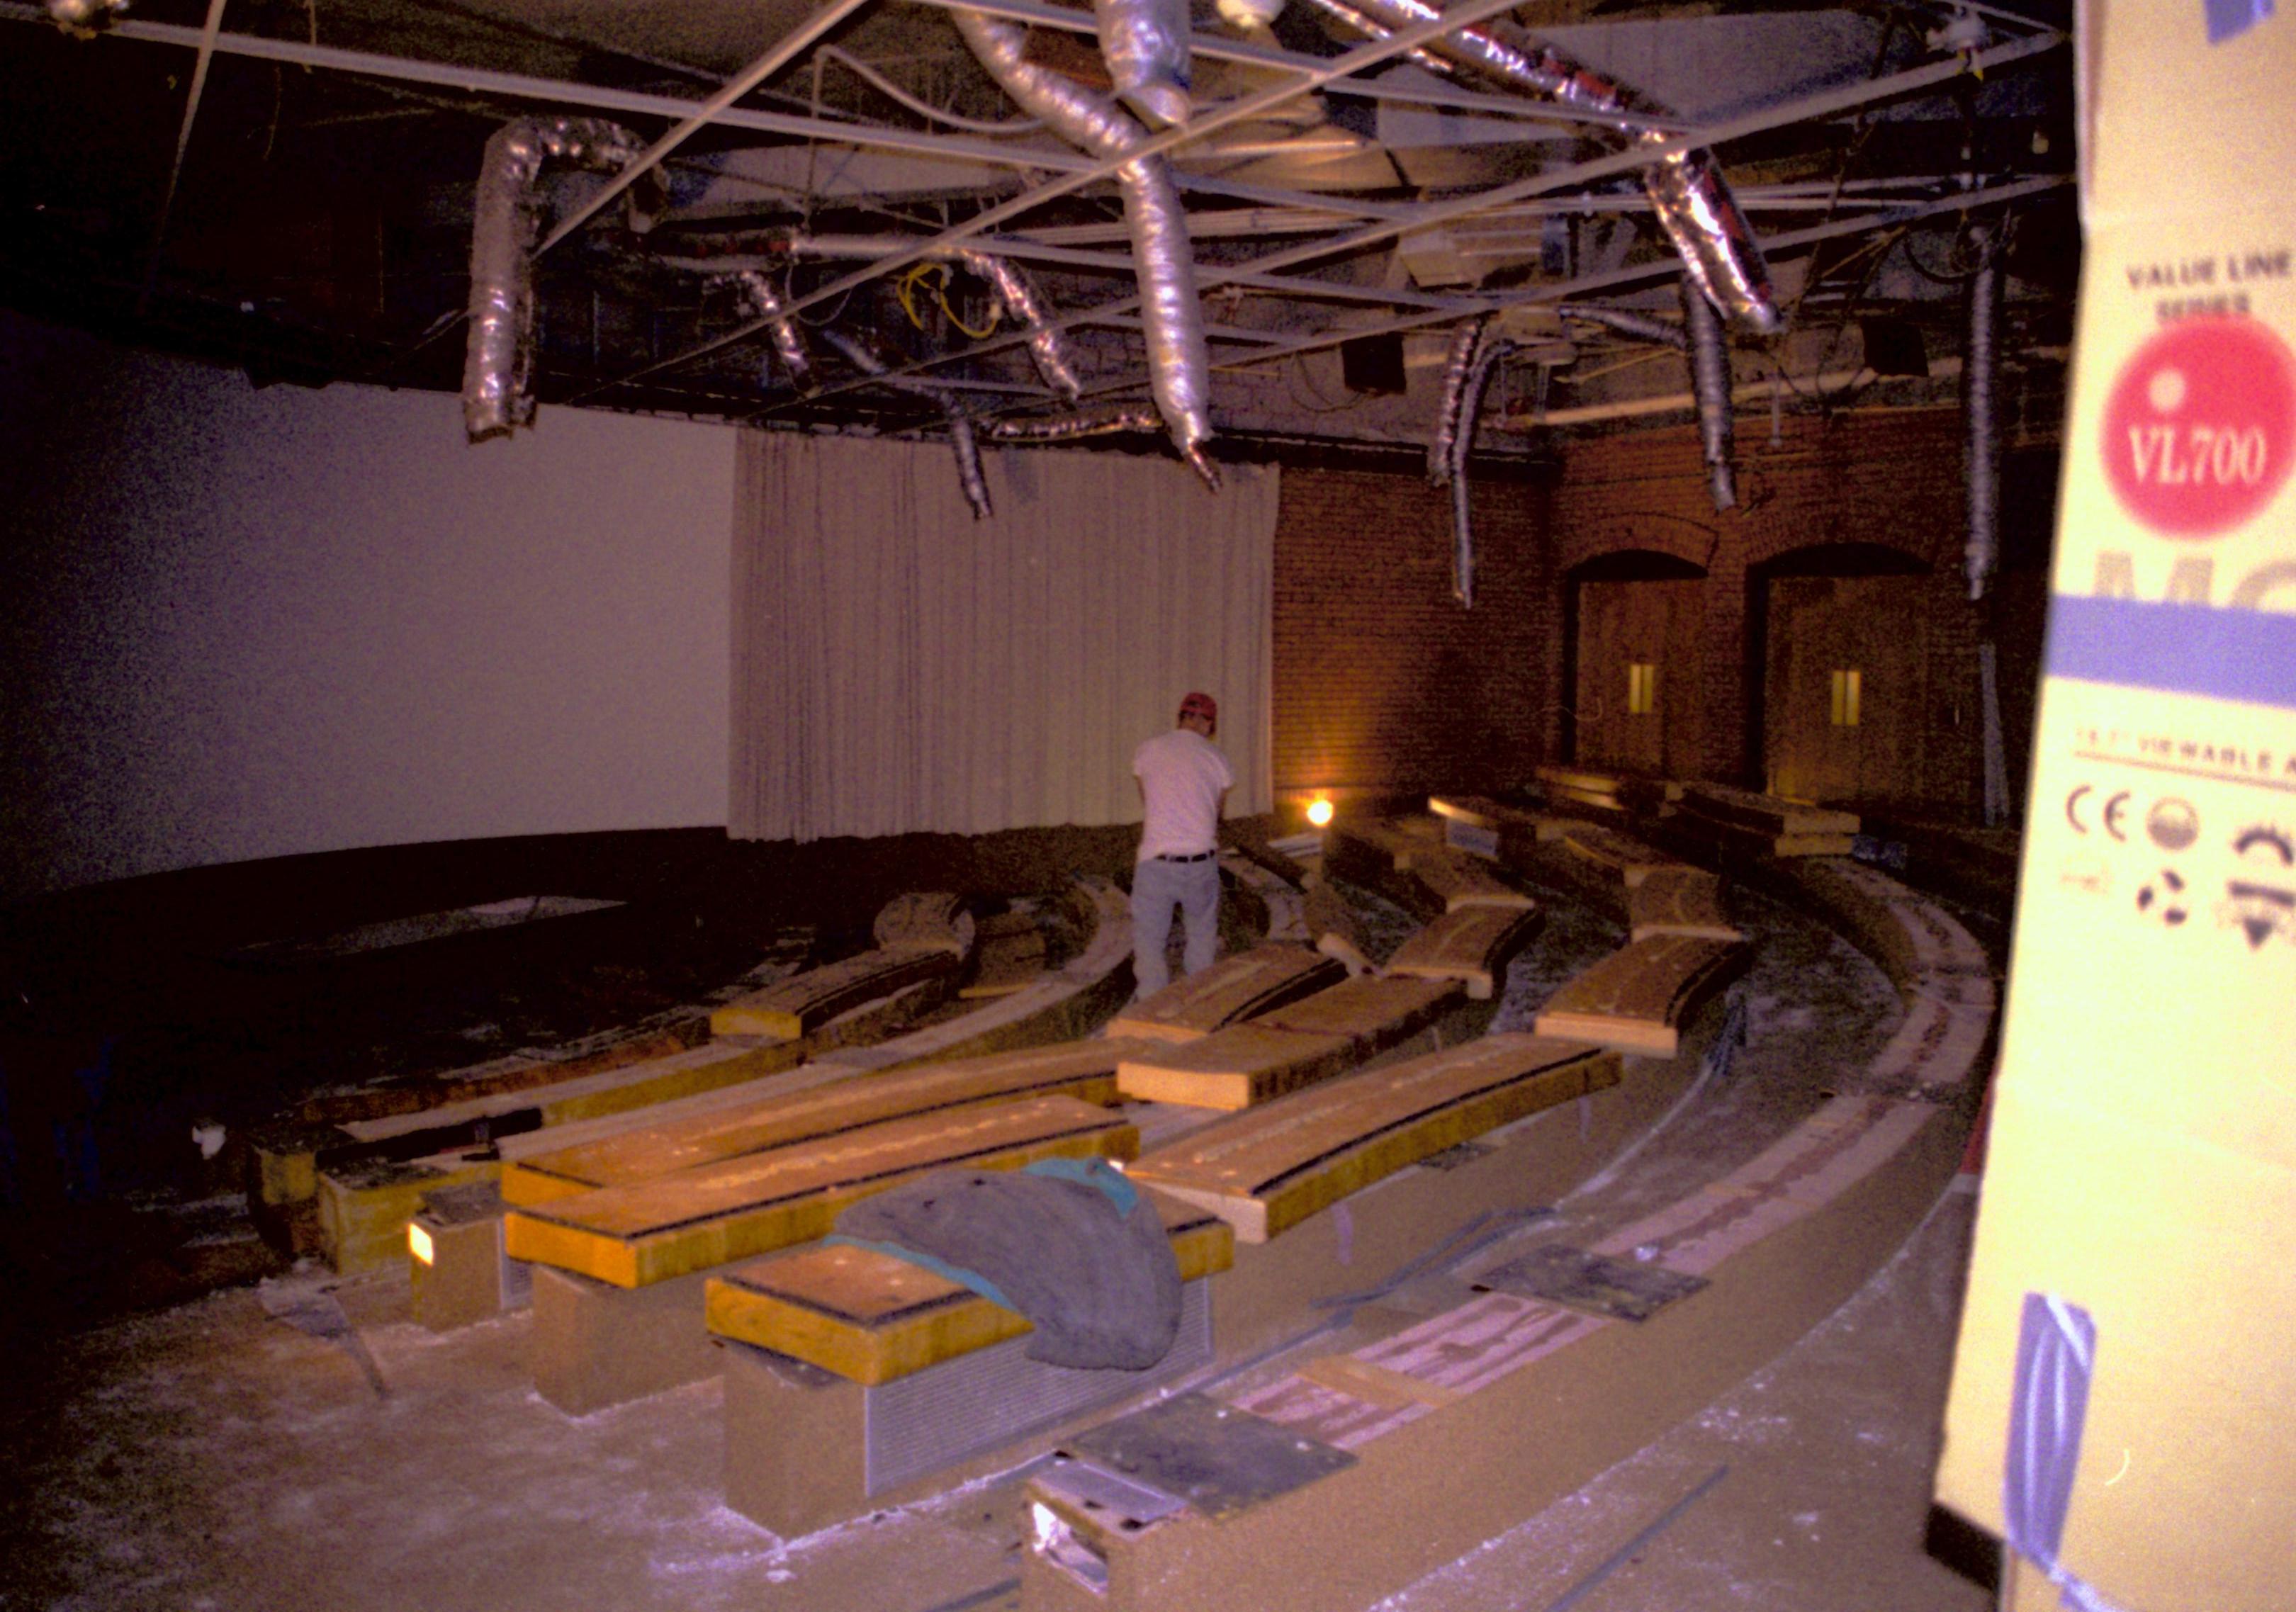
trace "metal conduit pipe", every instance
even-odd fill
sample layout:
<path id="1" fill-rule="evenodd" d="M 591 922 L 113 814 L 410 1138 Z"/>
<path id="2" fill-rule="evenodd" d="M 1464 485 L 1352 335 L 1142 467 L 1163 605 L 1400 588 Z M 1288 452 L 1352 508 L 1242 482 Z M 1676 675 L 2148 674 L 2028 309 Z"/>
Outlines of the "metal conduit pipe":
<path id="1" fill-rule="evenodd" d="M 1721 318 L 1688 274 L 1680 282 L 1693 393 L 1696 400 L 1704 462 L 1708 469 L 1712 503 L 1718 513 L 1736 507 L 1732 455 L 1734 434 L 1731 364 Z"/>
<path id="2" fill-rule="evenodd" d="M 1191 15 L 1188 0 L 1095 0 L 1095 12 L 1100 48 L 1118 98 L 1153 130 L 1185 124 L 1190 114 Z"/>
<path id="3" fill-rule="evenodd" d="M 1453 453 L 1465 389 L 1485 332 L 1496 315 L 1489 311 L 1463 321 L 1455 327 L 1442 376 L 1436 418 L 1429 440 L 1427 476 L 1430 485 L 1439 488 L 1449 484 L 1453 474 Z"/>
<path id="4" fill-rule="evenodd" d="M 1391 36 L 1392 30 L 1374 20 L 1343 0 L 1308 0 L 1308 4 L 1344 27 L 1364 37 L 1376 40 L 1383 40 Z M 1453 64 L 1424 48 L 1414 48 L 1406 53 L 1406 58 L 1423 70 L 1445 78 L 1456 78 L 1456 70 Z"/>
<path id="5" fill-rule="evenodd" d="M 1688 340 L 1684 330 L 1652 315 L 1636 310 L 1614 308 L 1591 304 L 1563 303 L 1556 305 L 1555 311 L 1563 321 L 1594 324 L 1636 339 L 1685 350 Z"/>
<path id="6" fill-rule="evenodd" d="M 835 329 L 824 330 L 822 336 L 863 373 L 880 379 L 890 389 L 930 397 L 940 405 L 949 429 L 951 447 L 963 492 L 977 520 L 990 517 L 993 511 L 980 462 L 973 424 L 959 397 L 951 390 L 911 378 L 887 375 L 891 366 L 865 340 Z"/>
<path id="7" fill-rule="evenodd" d="M 1710 151 L 1699 148 L 1654 160 L 1640 176 L 1657 217 L 1702 290 L 1728 318 L 1766 334 L 1781 329 L 1782 320 L 1758 242 Z M 1499 19 L 1452 30 L 1431 43 L 1434 53 L 1499 84 L 1545 99 L 1606 114 L 1661 114 L 1659 108 Z M 1442 10 L 1430 0 L 1342 0 L 1389 32 L 1439 20 Z M 1671 136 L 1644 128 L 1636 119 L 1622 115 L 1612 127 L 1638 141 L 1659 148 Z"/>
<path id="8" fill-rule="evenodd" d="M 1450 446 L 1449 483 L 1454 519 L 1454 596 L 1464 608 L 1473 608 L 1475 559 L 1471 516 L 1468 465 L 1482 401 L 1496 365 L 1517 349 L 1514 342 L 1496 338 L 1482 345 L 1463 385 L 1458 426 Z"/>
<path id="9" fill-rule="evenodd" d="M 1112 404 L 1062 414 L 1013 417 L 988 421 L 987 433 L 993 440 L 1016 442 L 1062 442 L 1103 435 L 1131 432 L 1155 433 L 1161 430 L 1160 419 L 1152 407 Z"/>
<path id="10" fill-rule="evenodd" d="M 536 407 L 531 393 L 534 246 L 539 233 L 536 186 L 545 161 L 615 173 L 641 155 L 644 143 L 628 130 L 603 119 L 558 117 L 514 120 L 498 128 L 487 143 L 474 201 L 468 334 L 463 397 L 467 437 L 473 444 L 531 423 Z"/>
<path id="11" fill-rule="evenodd" d="M 1217 489 L 1219 479 L 1202 449 L 1211 434 L 1209 408 L 1210 362 L 1184 206 L 1168 163 L 1159 156 L 1126 161 L 1113 175 L 1123 195 L 1139 288 L 1152 395 L 1176 447 L 1208 485 Z M 1023 29 L 968 9 L 951 12 L 960 34 L 983 66 L 1024 111 L 1042 119 L 1058 135 L 1104 161 L 1128 155 L 1149 138 L 1122 109 L 1099 101 L 1070 79 L 1025 60 Z"/>
<path id="12" fill-rule="evenodd" d="M 767 274 L 758 269 L 742 269 L 728 275 L 739 290 L 742 305 L 750 316 L 767 320 L 767 329 L 775 352 L 792 382 L 801 390 L 809 389 L 813 365 L 799 321 L 785 312 L 781 299 Z"/>
<path id="13" fill-rule="evenodd" d="M 1972 225 L 1972 241 L 1979 255 L 1979 266 L 1969 280 L 1965 359 L 1961 380 L 1964 411 L 1967 522 L 1964 566 L 1972 601 L 1982 598 L 1997 560 L 2002 446 L 1997 411 L 1997 385 L 2005 287 L 2000 262 L 2002 236 L 1997 225 L 1989 222 Z"/>

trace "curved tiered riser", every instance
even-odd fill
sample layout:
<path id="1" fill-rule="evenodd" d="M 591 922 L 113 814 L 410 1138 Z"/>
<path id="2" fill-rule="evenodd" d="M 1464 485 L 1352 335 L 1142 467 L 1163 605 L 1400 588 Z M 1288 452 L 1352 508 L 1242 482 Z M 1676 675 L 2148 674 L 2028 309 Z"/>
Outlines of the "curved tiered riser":
<path id="1" fill-rule="evenodd" d="M 857 1384 L 880 1385 L 1033 1330 L 1026 1317 L 921 1264 L 872 1248 L 838 1242 L 796 1248 L 737 1267 L 708 1282 L 705 1315 L 709 1333 L 807 1362 Z M 1152 1192 L 1148 1195 L 1162 1218 L 1182 1282 L 1200 1280 L 1232 1266 L 1234 1237 L 1220 1217 L 1176 1198 Z"/>
<path id="2" fill-rule="evenodd" d="M 942 946 L 924 945 L 869 951 L 801 973 L 711 1011 L 711 1034 L 723 1037 L 756 1036 L 783 1042 L 796 1042 L 853 1009 L 930 981 L 944 994 L 952 990 L 963 960 Z"/>
<path id="3" fill-rule="evenodd" d="M 1384 971 L 1391 976 L 1457 981 L 1473 1001 L 1495 1001 L 1509 963 L 1536 935 L 1544 919 L 1539 908 L 1526 900 L 1523 904 L 1466 906 L 1448 912 L 1410 936 L 1389 960 Z"/>
<path id="4" fill-rule="evenodd" d="M 1681 1025 L 1700 1005 L 1746 965 L 1750 952 L 1742 942 L 1666 933 L 1634 942 L 1566 982 L 1538 1013 L 1535 1022 L 1538 1034 L 1587 1041 L 1628 1051 L 1670 1058 L 1677 1049 Z"/>
<path id="5" fill-rule="evenodd" d="M 1365 977 L 1349 980 L 1193 1042 L 1158 1047 L 1126 1059 L 1118 1068 L 1118 1088 L 1128 1098 L 1226 1110 L 1242 1109 L 1336 1076 L 1408 1039 L 1439 1019 L 1463 994 L 1454 981 Z"/>
<path id="6" fill-rule="evenodd" d="M 1341 1583 L 1351 1605 L 1395 1592 L 1522 1521 L 1675 1426 L 1800 1338 L 1860 1286 L 1919 1221 L 1959 1163 L 1965 1129 L 1957 1104 L 1864 1092 L 1834 1098 L 1746 1164 L 1588 1240 L 1583 1249 L 1552 1247 L 1558 1265 L 1663 1275 L 1682 1297 L 1637 1322 L 1548 1297 L 1529 1257 L 1487 1273 L 1486 1291 L 1401 1330 L 1247 1382 L 1225 1401 L 1226 1416 L 1252 1414 L 1288 1435 L 1347 1451 L 1353 1464 L 1213 1521 L 1187 1510 L 1128 1526 L 1109 1526 L 1055 1471 L 1030 1481 L 1040 1543 L 1023 1567 L 1024 1608 L 1081 1605 L 1074 1563 L 1089 1565 L 1100 1587 L 1089 1602 L 1114 1612 L 1201 1612 L 1242 1605 L 1264 1612 L 1321 1612 Z M 1968 1051 L 1935 1067 L 1938 1096 L 1958 1089 L 1976 1068 Z M 1906 892 L 1896 907 L 1912 915 L 1921 904 Z"/>
<path id="7" fill-rule="evenodd" d="M 1196 1040 L 1234 1022 L 1253 1019 L 1283 1004 L 1336 983 L 1346 972 L 1342 963 L 1294 944 L 1270 943 L 1220 959 L 1199 972 L 1178 978 L 1154 995 L 1125 1007 L 1109 1022 L 1107 1035 L 1181 1043 Z"/>
<path id="8" fill-rule="evenodd" d="M 1630 940 L 1639 941 L 1657 936 L 1672 935 L 1726 941 L 1743 940 L 1744 935 L 1729 922 L 1722 906 L 1718 877 L 1701 868 L 1680 867 L 1655 869 L 1625 893 Z"/>
<path id="9" fill-rule="evenodd" d="M 1533 1113 L 1618 1083 L 1619 1056 L 1593 1047 L 1517 1034 L 1496 1034 L 1385 1068 L 1347 1076 L 1213 1123 L 1164 1148 L 1146 1152 L 1127 1170 L 1131 1178 L 1218 1214 L 1245 1242 L 1260 1244 L 1330 1205 L 1396 1172 Z"/>
<path id="10" fill-rule="evenodd" d="M 1130 1158 L 1137 1150 L 1137 1132 L 1103 1109 L 1070 1097 L 1051 1096 L 900 1118 L 866 1125 L 825 1140 L 780 1148 L 511 1211 L 505 1222 L 505 1248 L 512 1257 L 534 1261 L 623 1289 L 636 1289 L 826 1235 L 839 1208 L 933 1168 L 1013 1169 L 1051 1157 Z"/>

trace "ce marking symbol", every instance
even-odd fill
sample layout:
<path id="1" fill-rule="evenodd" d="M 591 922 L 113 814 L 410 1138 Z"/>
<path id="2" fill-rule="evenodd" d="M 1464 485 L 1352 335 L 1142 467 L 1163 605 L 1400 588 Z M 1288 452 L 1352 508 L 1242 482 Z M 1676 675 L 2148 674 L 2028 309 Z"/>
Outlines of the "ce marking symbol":
<path id="1" fill-rule="evenodd" d="M 2125 843 L 2127 836 L 2121 826 L 2121 819 L 2132 797 L 2132 791 L 2120 790 L 2109 797 L 2101 813 L 2101 822 L 2105 831 L 2116 841 Z M 2067 797 L 2064 808 L 2068 821 L 2076 831 L 2085 835 L 2091 831 L 2091 825 L 2083 820 L 2080 810 L 2082 801 L 2095 791 L 2092 786 L 2084 784 L 2075 788 Z"/>

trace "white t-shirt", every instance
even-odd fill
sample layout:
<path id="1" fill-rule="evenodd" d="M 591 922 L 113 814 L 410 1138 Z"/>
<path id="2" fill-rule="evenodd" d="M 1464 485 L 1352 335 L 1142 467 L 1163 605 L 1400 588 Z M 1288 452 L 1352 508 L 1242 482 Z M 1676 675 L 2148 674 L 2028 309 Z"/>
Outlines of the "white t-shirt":
<path id="1" fill-rule="evenodd" d="M 1135 752 L 1132 770 L 1141 783 L 1146 806 L 1144 829 L 1136 862 L 1163 855 L 1188 855 L 1215 850 L 1222 794 L 1234 784 L 1233 774 L 1222 753 L 1213 743 L 1191 729 L 1177 727 L 1143 742 Z"/>

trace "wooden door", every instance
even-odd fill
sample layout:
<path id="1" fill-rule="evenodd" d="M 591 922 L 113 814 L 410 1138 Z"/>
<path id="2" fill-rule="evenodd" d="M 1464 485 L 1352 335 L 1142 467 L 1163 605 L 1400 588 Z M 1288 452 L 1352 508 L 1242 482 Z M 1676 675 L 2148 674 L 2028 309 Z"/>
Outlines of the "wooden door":
<path id="1" fill-rule="evenodd" d="M 1585 581 L 1578 588 L 1578 649 L 1575 672 L 1576 761 L 1582 765 L 1669 776 L 1694 776 L 1698 766 L 1698 641 L 1702 578 Z"/>
<path id="2" fill-rule="evenodd" d="M 1922 717 L 1927 700 L 1926 619 L 1931 581 L 1914 576 L 1778 577 L 1768 583 L 1763 725 L 1766 787 L 1778 795 L 1825 802 L 1906 802 L 1923 798 L 1924 729 Z"/>

